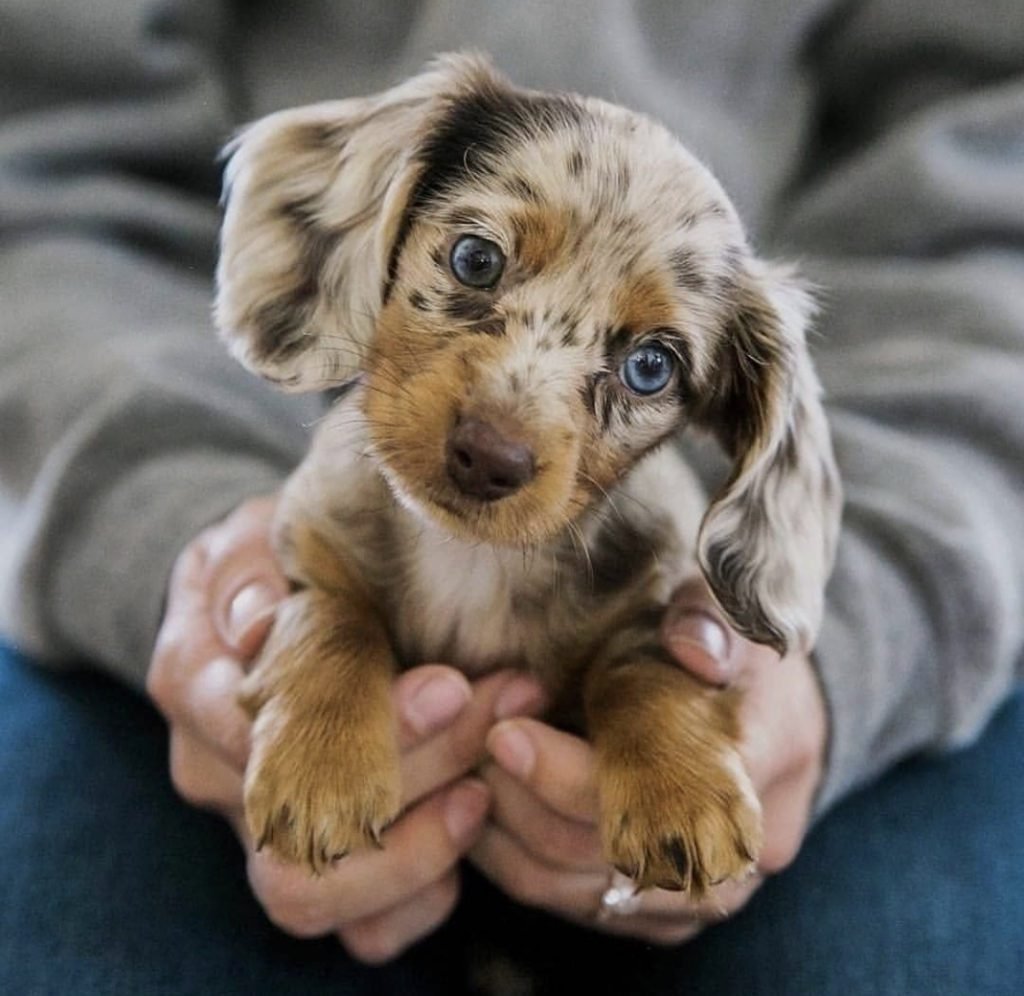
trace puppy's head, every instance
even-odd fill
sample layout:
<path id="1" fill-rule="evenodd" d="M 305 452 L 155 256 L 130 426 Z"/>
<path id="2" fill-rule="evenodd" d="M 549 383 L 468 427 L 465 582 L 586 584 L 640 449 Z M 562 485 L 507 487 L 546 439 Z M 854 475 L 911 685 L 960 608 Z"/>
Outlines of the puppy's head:
<path id="1" fill-rule="evenodd" d="M 753 258 L 733 208 L 714 178 L 659 125 L 601 101 L 515 89 L 478 58 L 454 57 L 381 96 L 278 113 L 254 125 L 237 140 L 229 166 L 216 315 L 220 331 L 242 363 L 288 390 L 324 389 L 363 375 L 367 421 L 383 471 L 401 501 L 455 533 L 501 544 L 532 545 L 564 528 L 646 453 L 686 422 L 714 430 L 734 460 L 734 474 L 706 512 L 699 539 L 700 564 L 723 607 L 744 633 L 782 649 L 809 644 L 816 630 L 836 533 L 839 499 L 828 434 L 804 340 L 811 302 L 789 273 Z"/>

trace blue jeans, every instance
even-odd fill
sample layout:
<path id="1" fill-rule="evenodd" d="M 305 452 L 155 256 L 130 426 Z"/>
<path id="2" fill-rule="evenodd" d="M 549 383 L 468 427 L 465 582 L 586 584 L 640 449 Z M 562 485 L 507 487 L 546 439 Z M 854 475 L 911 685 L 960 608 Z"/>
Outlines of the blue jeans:
<path id="1" fill-rule="evenodd" d="M 96 674 L 53 676 L 0 649 L 0 993 L 116 996 L 335 993 L 457 994 L 467 992 L 467 961 L 482 944 L 532 967 L 544 993 L 835 996 L 992 996 L 1024 993 L 1024 696 L 1003 708 L 979 744 L 953 757 L 908 763 L 837 808 L 812 832 L 795 866 L 766 885 L 743 913 L 680 949 L 664 950 L 599 936 L 515 906 L 467 869 L 463 901 L 450 923 L 391 965 L 373 969 L 353 963 L 333 940 L 295 941 L 277 932 L 250 896 L 239 848 L 226 825 L 179 802 L 168 782 L 164 725 L 144 701 Z"/>

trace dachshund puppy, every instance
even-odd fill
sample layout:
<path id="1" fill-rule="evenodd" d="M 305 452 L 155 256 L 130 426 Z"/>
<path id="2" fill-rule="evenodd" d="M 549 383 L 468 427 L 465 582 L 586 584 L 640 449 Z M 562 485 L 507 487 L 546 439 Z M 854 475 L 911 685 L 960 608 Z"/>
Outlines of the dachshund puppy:
<path id="1" fill-rule="evenodd" d="M 473 675 L 506 665 L 528 669 L 546 683 L 557 722 L 586 734 L 596 752 L 602 838 L 609 862 L 640 884 L 703 894 L 711 884 L 748 872 L 760 845 L 760 807 L 737 751 L 737 692 L 708 688 L 671 663 L 658 639 L 660 617 L 674 587 L 700 570 L 737 630 L 783 652 L 812 646 L 836 540 L 840 495 L 819 389 L 804 343 L 812 303 L 789 271 L 754 258 L 733 208 L 715 179 L 657 123 L 599 100 L 519 90 L 477 57 L 453 56 L 382 95 L 279 112 L 249 127 L 231 148 L 215 317 L 221 336 L 242 364 L 290 392 L 351 386 L 322 419 L 307 457 L 283 489 L 275 544 L 293 589 L 245 686 L 244 701 L 255 720 L 244 796 L 249 827 L 258 843 L 317 872 L 353 848 L 375 843 L 400 808 L 399 768 L 390 690 L 396 669 L 428 660 L 449 661 Z M 733 461 L 732 477 L 710 502 L 666 441 L 687 424 L 714 433 Z"/>

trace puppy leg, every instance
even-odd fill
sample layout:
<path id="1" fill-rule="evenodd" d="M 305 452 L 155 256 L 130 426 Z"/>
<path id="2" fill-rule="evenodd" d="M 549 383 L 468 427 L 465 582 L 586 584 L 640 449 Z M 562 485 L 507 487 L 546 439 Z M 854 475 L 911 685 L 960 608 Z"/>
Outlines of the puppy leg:
<path id="1" fill-rule="evenodd" d="M 603 843 L 608 861 L 642 886 L 684 890 L 697 899 L 714 883 L 749 873 L 761 845 L 761 808 L 737 750 L 736 693 L 708 688 L 668 661 L 652 639 L 632 641 L 632 649 L 620 639 L 588 673 L 585 686 L 586 724 L 596 752 Z"/>
<path id="2" fill-rule="evenodd" d="M 248 828 L 259 846 L 267 845 L 284 860 L 305 864 L 316 873 L 352 849 L 379 841 L 380 833 L 399 813 L 400 791 L 397 744 L 390 694 L 394 664 L 385 629 L 367 599 L 354 588 L 347 591 L 310 588 L 296 593 L 283 604 L 262 655 L 243 687 L 242 703 L 253 715 L 252 751 L 245 778 L 245 806 Z"/>

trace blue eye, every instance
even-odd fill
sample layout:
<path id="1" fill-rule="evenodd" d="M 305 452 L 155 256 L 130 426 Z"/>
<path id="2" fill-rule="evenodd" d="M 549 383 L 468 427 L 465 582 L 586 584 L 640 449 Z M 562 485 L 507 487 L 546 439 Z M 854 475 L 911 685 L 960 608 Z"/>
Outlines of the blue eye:
<path id="1" fill-rule="evenodd" d="M 627 356 L 620 369 L 619 374 L 621 380 L 628 389 L 639 395 L 652 395 L 664 389 L 671 379 L 675 366 L 675 358 L 669 350 L 659 344 L 653 343 L 639 347 Z"/>
<path id="2" fill-rule="evenodd" d="M 456 278 L 464 285 L 476 288 L 488 289 L 494 286 L 500 278 L 505 264 L 505 258 L 499 246 L 489 240 L 477 236 L 467 235 L 461 237 L 455 242 L 450 255 L 450 267 Z"/>

